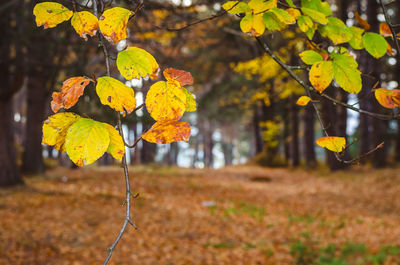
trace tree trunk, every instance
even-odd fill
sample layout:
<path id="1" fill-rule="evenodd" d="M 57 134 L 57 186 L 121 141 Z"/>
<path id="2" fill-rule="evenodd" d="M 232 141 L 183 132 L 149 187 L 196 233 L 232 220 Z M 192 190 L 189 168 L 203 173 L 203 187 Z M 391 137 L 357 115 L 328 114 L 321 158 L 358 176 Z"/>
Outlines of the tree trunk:
<path id="1" fill-rule="evenodd" d="M 304 121 L 304 154 L 306 166 L 309 168 L 312 168 L 316 166 L 315 142 L 315 136 L 314 125 L 315 121 L 314 110 L 312 104 L 308 104 L 305 108 Z"/>
<path id="2" fill-rule="evenodd" d="M 258 103 L 254 105 L 253 118 L 253 122 L 252 120 L 254 138 L 255 150 L 255 156 L 263 151 L 263 143 L 261 135 L 260 120 L 261 122 Z"/>
<path id="3" fill-rule="evenodd" d="M 290 132 L 291 136 L 290 148 L 291 158 L 291 166 L 296 167 L 299 165 L 299 137 L 298 139 L 299 133 L 299 126 L 298 109 L 296 103 L 296 96 L 292 95 L 289 100 L 290 104 L 290 112 L 291 128 Z"/>
<path id="4" fill-rule="evenodd" d="M 43 76 L 42 73 L 37 73 L 31 76 L 28 81 L 27 92 L 27 115 L 26 136 L 24 147 L 23 161 L 22 172 L 29 174 L 40 174 L 44 172 L 44 167 L 41 142 L 42 140 L 42 124 L 45 119 L 47 98 L 48 93 L 46 87 L 45 89 L 46 80 L 43 80 Z"/>
<path id="5" fill-rule="evenodd" d="M 0 169 L 0 187 L 9 186 L 24 183 L 18 171 L 16 160 L 15 148 L 14 144 L 13 131 L 13 120 L 12 103 L 11 99 L 5 102 L 0 101 Z"/>

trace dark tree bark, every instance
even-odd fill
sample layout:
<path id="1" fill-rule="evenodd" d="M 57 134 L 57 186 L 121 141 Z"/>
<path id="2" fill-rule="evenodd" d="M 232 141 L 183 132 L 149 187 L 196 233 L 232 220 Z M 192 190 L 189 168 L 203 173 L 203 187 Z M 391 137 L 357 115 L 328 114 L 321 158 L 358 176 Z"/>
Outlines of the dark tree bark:
<path id="1" fill-rule="evenodd" d="M 13 121 L 12 102 L 10 98 L 9 100 L 5 101 L 0 101 L 0 169 L 0 187 L 9 186 L 17 184 L 24 183 L 18 171 L 16 161 L 16 157 L 13 134 Z"/>
<path id="2" fill-rule="evenodd" d="M 300 158 L 299 157 L 299 127 L 298 108 L 296 102 L 297 99 L 295 95 L 292 95 L 289 100 L 290 104 L 290 112 L 291 128 L 290 132 L 291 138 L 290 146 L 291 160 L 291 166 L 296 167 L 299 165 Z"/>
<path id="3" fill-rule="evenodd" d="M 283 103 L 284 108 L 283 115 L 284 124 L 283 133 L 283 137 L 284 153 L 285 161 L 290 161 L 290 146 L 289 142 L 290 136 L 290 121 L 289 116 L 288 105 L 285 99 L 285 103 Z"/>
<path id="4" fill-rule="evenodd" d="M 27 93 L 27 114 L 26 135 L 24 147 L 22 172 L 29 174 L 40 174 L 44 172 L 44 166 L 42 152 L 42 126 L 46 113 L 46 105 L 48 96 L 48 92 L 46 88 L 46 80 L 43 80 L 47 76 L 40 72 L 37 72 L 29 77 Z"/>
<path id="5" fill-rule="evenodd" d="M 253 122 L 252 120 L 254 138 L 255 150 L 255 156 L 263 151 L 263 143 L 261 135 L 261 130 L 260 125 L 259 125 L 261 120 L 260 116 L 260 112 L 258 104 L 255 104 L 253 114 Z"/>
<path id="6" fill-rule="evenodd" d="M 308 168 L 312 168 L 316 166 L 315 142 L 315 135 L 314 126 L 315 120 L 314 111 L 315 111 L 312 105 L 308 104 L 305 108 L 304 119 L 303 117 L 304 125 L 304 152 L 305 162 Z"/>
<path id="7" fill-rule="evenodd" d="M 209 125 L 205 132 L 204 137 L 203 148 L 204 146 L 204 163 L 205 167 L 211 167 L 212 169 L 214 162 L 213 151 L 214 143 L 212 138 L 213 132 L 213 131 L 210 124 L 207 125 Z"/>

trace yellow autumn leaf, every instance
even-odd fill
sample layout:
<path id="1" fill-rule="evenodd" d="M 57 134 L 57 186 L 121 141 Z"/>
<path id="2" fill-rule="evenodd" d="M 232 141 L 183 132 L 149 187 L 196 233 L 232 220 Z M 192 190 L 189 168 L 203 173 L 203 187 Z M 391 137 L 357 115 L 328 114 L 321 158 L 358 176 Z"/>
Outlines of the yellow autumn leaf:
<path id="1" fill-rule="evenodd" d="M 112 126 L 108 124 L 105 124 L 106 127 L 109 133 L 110 141 L 107 151 L 109 153 L 116 159 L 122 159 L 125 152 L 125 146 L 122 138 L 118 131 Z"/>
<path id="2" fill-rule="evenodd" d="M 110 140 L 109 132 L 106 126 L 106 124 L 89 119 L 85 118 L 81 118 L 68 128 L 65 143 L 65 148 L 67 153 L 70 158 L 75 164 L 79 166 L 88 165 L 92 163 L 102 156 L 107 150 L 109 146 Z"/>
<path id="3" fill-rule="evenodd" d="M 245 33 L 249 33 L 253 36 L 258 37 L 256 36 L 261 36 L 264 32 L 266 27 L 263 21 L 263 14 L 256 15 L 250 14 L 249 14 L 242 18 L 240 25 L 241 30 Z"/>
<path id="4" fill-rule="evenodd" d="M 80 36 L 86 40 L 88 39 L 87 36 L 91 36 L 91 37 L 95 36 L 99 26 L 99 23 L 97 17 L 91 13 L 87 11 L 83 11 L 81 12 L 75 12 L 71 20 L 71 24 L 75 30 Z"/>
<path id="5" fill-rule="evenodd" d="M 336 152 L 342 152 L 346 145 L 346 140 L 344 137 L 328 136 L 326 137 L 322 137 L 316 140 L 317 145 L 321 146 L 319 147 L 324 147 L 331 151 Z"/>
<path id="6" fill-rule="evenodd" d="M 262 0 L 251 0 L 248 4 L 254 15 L 255 14 L 260 13 L 268 10 L 277 7 L 277 0 L 266 0 L 268 1 Z"/>
<path id="7" fill-rule="evenodd" d="M 145 103 L 147 109 L 151 116 L 157 121 L 165 119 L 172 120 L 179 120 L 182 116 L 186 108 L 186 95 L 179 83 L 179 82 L 172 80 L 168 81 L 160 81 L 152 85 L 149 90 L 146 97 Z"/>
<path id="8" fill-rule="evenodd" d="M 302 96 L 297 100 L 296 104 L 302 106 L 306 106 L 311 100 L 311 98 L 307 96 Z"/>
<path id="9" fill-rule="evenodd" d="M 116 64 L 118 69 L 123 77 L 129 80 L 136 78 L 137 80 L 141 77 L 146 77 L 148 74 L 150 78 L 155 79 L 157 78 L 158 65 L 154 57 L 149 53 L 143 49 L 135 47 L 130 47 L 126 50 L 122 51 L 118 53 Z"/>
<path id="10" fill-rule="evenodd" d="M 43 25 L 45 29 L 54 27 L 61 23 L 70 19 L 73 14 L 73 12 L 59 3 L 51 2 L 43 2 L 35 5 L 33 12 L 36 18 L 36 23 L 38 27 Z"/>
<path id="11" fill-rule="evenodd" d="M 58 113 L 49 117 L 44 123 L 42 128 L 43 134 L 42 144 L 46 144 L 52 146 L 57 150 L 61 152 L 65 152 L 65 138 L 69 127 L 81 118 L 79 115 L 72 113 L 66 112 L 64 113 Z"/>
<path id="12" fill-rule="evenodd" d="M 132 13 L 130 10 L 123 8 L 119 7 L 115 7 L 105 11 L 99 18 L 99 25 L 101 32 L 107 40 L 111 42 L 116 43 L 127 38 L 127 23 Z"/>
<path id="13" fill-rule="evenodd" d="M 174 120 L 161 120 L 163 121 L 158 121 L 145 133 L 142 136 L 143 139 L 149 142 L 163 144 L 174 142 L 183 141 L 188 141 L 190 136 L 191 131 L 189 123 L 185 122 L 181 122 Z"/>
<path id="14" fill-rule="evenodd" d="M 107 105 L 117 111 L 122 112 L 126 111 L 129 115 L 133 111 L 136 105 L 136 101 L 133 89 L 127 86 L 118 80 L 111 77 L 104 76 L 106 77 L 101 77 L 97 79 L 96 91 L 99 97 L 102 104 Z"/>
<path id="15" fill-rule="evenodd" d="M 332 81 L 334 73 L 333 70 L 333 66 L 331 61 L 323 61 L 313 64 L 312 66 L 309 73 L 309 79 L 314 88 L 321 93 L 327 88 Z"/>
<path id="16" fill-rule="evenodd" d="M 51 107 L 54 113 L 58 112 L 60 108 L 68 109 L 75 105 L 80 97 L 83 93 L 85 88 L 92 80 L 86 77 L 72 77 L 63 82 L 62 91 L 60 92 L 54 92 L 52 95 L 53 100 L 51 102 Z"/>

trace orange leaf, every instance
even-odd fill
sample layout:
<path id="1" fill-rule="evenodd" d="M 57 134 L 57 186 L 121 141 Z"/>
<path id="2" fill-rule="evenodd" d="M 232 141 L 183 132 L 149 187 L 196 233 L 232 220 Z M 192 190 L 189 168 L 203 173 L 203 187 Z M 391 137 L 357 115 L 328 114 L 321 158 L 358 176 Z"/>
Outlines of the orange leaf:
<path id="1" fill-rule="evenodd" d="M 174 142 L 182 141 L 183 140 L 187 142 L 189 139 L 191 131 L 189 123 L 185 122 L 181 122 L 174 120 L 162 120 L 155 123 L 150 129 L 150 130 L 143 134 L 142 137 L 146 141 L 154 143 L 163 144 Z"/>
<path id="2" fill-rule="evenodd" d="M 391 90 L 383 88 L 380 88 L 375 90 L 375 96 L 380 105 L 381 105 L 386 108 L 392 109 L 397 106 L 399 107 L 400 105 L 400 91 L 399 89 L 395 89 Z"/>
<path id="3" fill-rule="evenodd" d="M 316 140 L 316 142 L 319 146 L 324 147 L 331 151 L 336 152 L 342 152 L 345 147 L 346 143 L 346 141 L 344 137 L 329 136 L 327 137 L 322 137 Z"/>
<path id="4" fill-rule="evenodd" d="M 193 83 L 193 78 L 190 73 L 183 70 L 179 70 L 171 68 L 168 68 L 163 71 L 164 76 L 168 81 L 173 80 L 177 81 L 179 82 L 181 86 L 188 85 L 192 85 Z"/>
<path id="5" fill-rule="evenodd" d="M 381 35 L 386 37 L 387 36 L 392 36 L 392 34 L 390 28 L 387 23 L 380 23 L 379 27 L 379 31 Z"/>
<path id="6" fill-rule="evenodd" d="M 86 77 L 72 77 L 63 82 L 62 92 L 54 92 L 52 96 L 53 98 L 51 103 L 51 107 L 54 113 L 58 112 L 60 108 L 68 109 L 75 105 L 79 98 L 83 93 L 85 88 L 92 80 Z"/>
<path id="7" fill-rule="evenodd" d="M 394 56 L 396 53 L 396 51 L 392 49 L 391 45 L 388 43 L 388 47 L 387 52 L 389 55 Z"/>
<path id="8" fill-rule="evenodd" d="M 356 13 L 354 14 L 356 19 L 360 25 L 362 27 L 366 30 L 369 30 L 371 28 L 370 24 L 359 15 L 358 12 L 354 12 Z"/>

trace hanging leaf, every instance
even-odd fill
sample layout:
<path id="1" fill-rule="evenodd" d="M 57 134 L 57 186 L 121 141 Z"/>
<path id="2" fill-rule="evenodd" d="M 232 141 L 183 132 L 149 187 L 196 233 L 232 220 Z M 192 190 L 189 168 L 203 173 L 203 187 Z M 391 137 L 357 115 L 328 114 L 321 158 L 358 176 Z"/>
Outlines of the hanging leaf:
<path id="1" fill-rule="evenodd" d="M 152 85 L 149 90 L 146 97 L 145 103 L 148 111 L 153 118 L 157 121 L 164 120 L 179 120 L 182 116 L 186 108 L 186 95 L 179 83 L 179 82 L 171 80 L 166 82 L 164 81 L 160 81 Z"/>
<path id="2" fill-rule="evenodd" d="M 364 44 L 363 42 L 362 35 L 364 32 L 364 30 L 360 28 L 356 27 L 352 26 L 354 27 L 350 27 L 350 31 L 351 30 L 353 34 L 352 38 L 349 42 L 352 48 L 359 50 L 364 48 Z"/>
<path id="3" fill-rule="evenodd" d="M 85 118 L 82 118 L 77 121 L 68 129 L 65 142 L 65 148 L 67 153 L 70 158 L 75 164 L 79 166 L 88 165 L 92 163 L 102 156 L 107 150 L 110 142 L 110 138 L 108 130 L 105 124 L 100 122 Z"/>
<path id="4" fill-rule="evenodd" d="M 368 32 L 363 35 L 363 43 L 365 47 L 366 50 L 375 58 L 379 58 L 385 55 L 388 48 L 388 44 L 384 37 L 376 33 Z"/>
<path id="5" fill-rule="evenodd" d="M 118 42 L 127 38 L 127 23 L 132 13 L 130 10 L 123 8 L 119 7 L 115 7 L 105 11 L 99 19 L 99 25 L 101 32 L 105 37 L 109 41 L 114 43 L 118 43 Z"/>
<path id="6" fill-rule="evenodd" d="M 382 36 L 389 37 L 387 36 L 392 36 L 392 33 L 388 24 L 386 23 L 380 23 L 379 27 L 379 31 Z"/>
<path id="7" fill-rule="evenodd" d="M 161 120 L 163 121 L 158 121 L 145 133 L 141 135 L 143 139 L 149 142 L 161 144 L 172 143 L 170 142 L 188 141 L 191 133 L 190 127 L 189 123 L 185 122 L 181 122 L 174 120 Z"/>
<path id="8" fill-rule="evenodd" d="M 354 14 L 356 19 L 361 27 L 365 30 L 369 30 L 371 28 L 370 24 L 359 15 L 358 12 L 355 12 Z"/>
<path id="9" fill-rule="evenodd" d="M 320 32 L 323 37 L 328 37 L 335 44 L 340 44 L 345 43 L 351 40 L 353 36 L 353 34 L 351 30 L 345 25 L 343 21 L 337 18 L 333 17 L 328 17 L 328 24 L 324 26 L 320 26 L 319 29 Z"/>
<path id="10" fill-rule="evenodd" d="M 311 69 L 309 73 L 309 79 L 314 88 L 321 93 L 327 88 L 332 81 L 334 74 L 333 66 L 331 61 L 322 61 L 312 65 Z"/>
<path id="11" fill-rule="evenodd" d="M 300 11 L 294 8 L 289 8 L 285 10 L 293 17 L 297 20 L 301 15 Z"/>
<path id="12" fill-rule="evenodd" d="M 298 99 L 296 103 L 297 105 L 304 106 L 308 105 L 308 104 L 311 100 L 311 98 L 307 96 L 302 96 L 299 98 Z"/>
<path id="13" fill-rule="evenodd" d="M 181 86 L 190 85 L 194 84 L 193 83 L 193 78 L 189 72 L 183 70 L 179 70 L 171 68 L 168 68 L 163 71 L 164 78 L 165 77 L 168 81 L 173 80 L 174 80 L 180 83 Z"/>
<path id="14" fill-rule="evenodd" d="M 59 3 L 51 2 L 43 2 L 35 5 L 33 12 L 36 18 L 36 23 L 38 27 L 43 25 L 45 29 L 54 27 L 61 23 L 70 19 L 73 14 L 73 12 Z"/>
<path id="15" fill-rule="evenodd" d="M 197 107 L 196 106 L 196 102 L 193 94 L 186 89 L 187 88 L 182 87 L 183 90 L 186 96 L 186 104 L 185 111 L 190 112 L 196 111 Z"/>
<path id="16" fill-rule="evenodd" d="M 45 121 L 42 128 L 43 134 L 42 144 L 46 144 L 52 146 L 57 150 L 61 152 L 65 152 L 65 140 L 67 132 L 70 126 L 80 119 L 82 118 L 78 115 L 73 113 L 66 112 L 64 113 L 58 113 L 51 116 Z"/>
<path id="17" fill-rule="evenodd" d="M 242 19 L 240 23 L 240 27 L 243 32 L 245 33 L 249 33 L 253 36 L 258 37 L 256 36 L 260 36 L 264 33 L 265 29 L 265 26 L 263 20 L 263 15 L 261 14 L 257 15 L 249 14 L 242 18 Z"/>
<path id="18" fill-rule="evenodd" d="M 99 97 L 102 104 L 107 105 L 117 111 L 122 112 L 126 111 L 129 115 L 133 111 L 136 105 L 136 101 L 133 89 L 127 86 L 118 80 L 111 77 L 101 77 L 97 79 L 96 91 Z"/>
<path id="19" fill-rule="evenodd" d="M 351 56 L 344 54 L 332 54 L 333 62 L 334 77 L 339 86 L 344 90 L 348 92 L 357 94 L 361 91 L 362 85 L 361 72 L 357 68 L 358 64 Z"/>
<path id="20" fill-rule="evenodd" d="M 291 8 L 295 8 L 296 7 L 293 2 L 292 0 L 286 0 L 286 2 Z"/>
<path id="21" fill-rule="evenodd" d="M 325 25 L 328 23 L 328 20 L 324 14 L 313 9 L 302 7 L 301 10 L 303 13 L 304 14 L 309 16 L 314 21 L 320 24 Z"/>
<path id="22" fill-rule="evenodd" d="M 248 5 L 251 9 L 254 15 L 255 14 L 256 14 L 264 12 L 270 9 L 278 7 L 277 6 L 277 0 L 250 0 L 250 1 L 248 4 Z"/>
<path id="23" fill-rule="evenodd" d="M 310 29 L 314 27 L 314 24 L 310 17 L 306 16 L 301 16 L 297 18 L 297 23 L 299 27 L 302 32 L 306 32 Z"/>
<path id="24" fill-rule="evenodd" d="M 323 57 L 318 53 L 312 50 L 306 50 L 299 54 L 299 55 L 303 62 L 309 65 L 312 65 L 318 62 L 323 61 Z"/>
<path id="25" fill-rule="evenodd" d="M 145 78 L 148 74 L 150 78 L 155 79 L 157 78 L 158 65 L 154 57 L 149 53 L 143 49 L 135 47 L 128 47 L 128 49 L 118 53 L 116 64 L 118 69 L 123 77 L 124 77 L 128 80 L 134 79 L 134 78 L 138 79 L 141 77 Z"/>
<path id="26" fill-rule="evenodd" d="M 301 5 L 303 8 L 307 8 L 312 9 L 321 13 L 325 15 L 325 16 L 329 16 L 332 15 L 332 11 L 328 2 L 323 2 L 320 0 L 303 0 L 301 1 Z"/>
<path id="27" fill-rule="evenodd" d="M 280 31 L 284 30 L 287 26 L 286 24 L 279 20 L 273 12 L 268 11 L 263 14 L 263 20 L 264 24 L 268 30 L 273 31 Z"/>
<path id="28" fill-rule="evenodd" d="M 236 14 L 250 12 L 251 10 L 247 3 L 236 1 L 229 1 L 222 5 L 222 8 L 231 14 Z"/>
<path id="29" fill-rule="evenodd" d="M 398 107 L 400 107 L 400 89 L 394 89 L 390 90 L 388 89 L 380 88 L 375 90 L 375 97 L 379 103 L 381 105 L 386 108 L 392 109 L 397 106 Z"/>
<path id="30" fill-rule="evenodd" d="M 344 149 L 346 145 L 346 139 L 343 137 L 330 136 L 326 137 L 322 137 L 316 140 L 317 145 L 321 146 L 319 147 L 324 147 L 331 151 L 336 152 L 342 152 Z"/>
<path id="31" fill-rule="evenodd" d="M 387 53 L 392 56 L 396 55 L 396 51 L 392 49 L 391 45 L 388 43 L 388 46 Z"/>
<path id="32" fill-rule="evenodd" d="M 79 98 L 83 93 L 85 88 L 92 80 L 86 77 L 72 77 L 63 82 L 62 91 L 60 92 L 55 92 L 51 95 L 53 99 L 51 103 L 51 107 L 54 113 L 57 113 L 61 107 L 62 108 L 68 109 L 76 104 Z"/>
<path id="33" fill-rule="evenodd" d="M 86 40 L 88 39 L 87 36 L 89 36 L 94 37 L 97 32 L 99 25 L 98 18 L 91 13 L 87 11 L 83 11 L 81 12 L 75 12 L 71 20 L 71 24 L 75 30 L 78 34 L 79 35 Z"/>
<path id="34" fill-rule="evenodd" d="M 107 149 L 107 152 L 111 154 L 115 159 L 122 159 L 125 152 L 125 146 L 122 138 L 118 131 L 112 126 L 108 124 L 104 123 L 108 131 L 110 140 L 109 145 Z"/>

